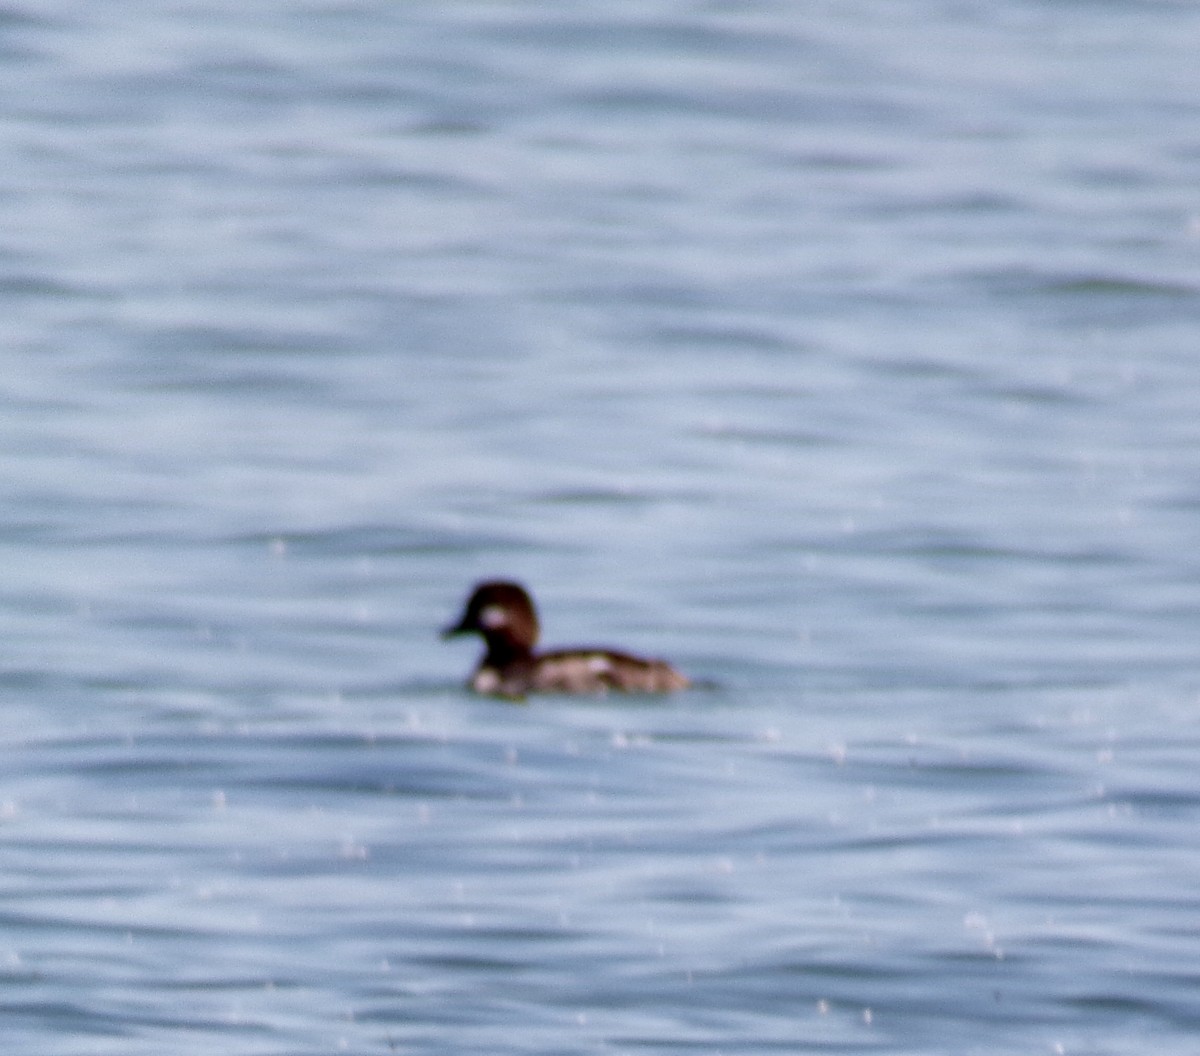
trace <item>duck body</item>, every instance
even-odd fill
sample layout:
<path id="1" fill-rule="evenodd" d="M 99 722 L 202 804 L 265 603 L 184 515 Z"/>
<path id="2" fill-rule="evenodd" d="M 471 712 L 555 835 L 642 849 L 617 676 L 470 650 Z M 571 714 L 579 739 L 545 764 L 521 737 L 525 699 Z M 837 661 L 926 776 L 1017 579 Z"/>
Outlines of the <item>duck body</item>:
<path id="1" fill-rule="evenodd" d="M 644 658 L 605 648 L 567 648 L 538 652 L 534 650 L 541 631 L 531 597 L 519 583 L 491 580 L 475 587 L 459 620 L 444 631 L 444 637 L 475 632 L 482 636 L 487 649 L 467 684 L 477 693 L 520 700 L 530 693 L 599 694 L 611 691 L 637 693 L 664 693 L 686 688 L 691 682 L 664 660 Z"/>

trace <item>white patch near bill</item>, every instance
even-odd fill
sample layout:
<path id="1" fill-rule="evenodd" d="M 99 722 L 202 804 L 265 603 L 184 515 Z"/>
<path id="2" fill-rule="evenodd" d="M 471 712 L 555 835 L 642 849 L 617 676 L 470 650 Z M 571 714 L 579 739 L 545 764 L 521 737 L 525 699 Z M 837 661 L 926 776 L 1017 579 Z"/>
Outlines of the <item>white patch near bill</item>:
<path id="1" fill-rule="evenodd" d="M 484 607 L 480 614 L 479 620 L 482 626 L 489 629 L 496 629 L 505 626 L 508 621 L 507 611 L 504 607 L 497 605 L 490 605 Z"/>

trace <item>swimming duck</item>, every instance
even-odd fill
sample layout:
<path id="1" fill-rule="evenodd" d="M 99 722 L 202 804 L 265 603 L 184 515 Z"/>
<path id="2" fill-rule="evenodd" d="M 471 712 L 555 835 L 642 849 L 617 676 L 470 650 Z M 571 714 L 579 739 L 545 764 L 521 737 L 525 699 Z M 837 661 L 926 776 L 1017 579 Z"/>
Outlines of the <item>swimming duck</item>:
<path id="1" fill-rule="evenodd" d="M 477 632 L 484 640 L 487 649 L 467 684 L 477 693 L 519 700 L 531 692 L 551 692 L 571 694 L 594 694 L 615 691 L 642 693 L 662 693 L 687 688 L 691 681 L 663 660 L 640 657 L 605 648 L 574 648 L 534 652 L 539 635 L 539 625 L 532 599 L 520 583 L 490 580 L 475 587 L 459 620 L 444 630 L 443 637 Z"/>

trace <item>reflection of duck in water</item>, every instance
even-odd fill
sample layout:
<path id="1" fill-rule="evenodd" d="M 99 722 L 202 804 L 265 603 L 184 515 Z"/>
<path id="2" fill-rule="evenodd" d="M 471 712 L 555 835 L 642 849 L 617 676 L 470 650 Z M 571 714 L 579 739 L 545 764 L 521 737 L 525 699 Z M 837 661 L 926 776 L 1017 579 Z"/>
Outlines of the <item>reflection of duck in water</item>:
<path id="1" fill-rule="evenodd" d="M 477 585 L 459 621 L 445 630 L 444 636 L 477 632 L 486 642 L 486 650 L 468 685 L 478 693 L 518 699 L 532 692 L 590 694 L 618 691 L 641 693 L 662 693 L 689 687 L 689 680 L 663 660 L 639 658 L 622 652 L 598 648 L 575 648 L 538 652 L 533 651 L 539 636 L 539 626 L 533 603 L 525 589 L 517 583 L 496 581 Z"/>

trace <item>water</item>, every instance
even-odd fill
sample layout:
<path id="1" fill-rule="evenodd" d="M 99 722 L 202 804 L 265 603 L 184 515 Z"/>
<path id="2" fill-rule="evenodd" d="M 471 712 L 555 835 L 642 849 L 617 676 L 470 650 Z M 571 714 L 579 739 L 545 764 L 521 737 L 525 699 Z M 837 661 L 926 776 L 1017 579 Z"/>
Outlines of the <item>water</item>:
<path id="1" fill-rule="evenodd" d="M 0 495 L 3 781 L 0 785 L 0 1037 L 21 1054 L 594 1053 L 1183 1054 L 1195 1051 L 1200 871 L 1200 557 L 1200 391 L 1194 350 L 1200 301 L 1200 16 L 1170 2 L 836 3 L 71 3 L 43 0 L 0 13 L 0 329 Z M 475 579 L 524 578 L 539 597 L 549 642 L 598 641 L 666 656 L 714 686 L 660 701 L 544 699 L 514 707 L 463 693 L 475 646 L 435 640 Z"/>

